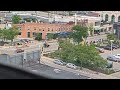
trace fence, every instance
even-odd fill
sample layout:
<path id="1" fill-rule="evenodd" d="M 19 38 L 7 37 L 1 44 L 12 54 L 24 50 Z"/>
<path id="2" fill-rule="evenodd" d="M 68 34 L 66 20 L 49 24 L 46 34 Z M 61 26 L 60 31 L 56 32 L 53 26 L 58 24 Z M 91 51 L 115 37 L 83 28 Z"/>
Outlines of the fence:
<path id="1" fill-rule="evenodd" d="M 26 52 L 13 54 L 11 55 L 5 54 L 1 54 L 0 57 L 0 62 L 2 63 L 6 63 L 18 66 L 23 67 L 31 66 L 36 64 L 40 63 L 41 51 L 38 47 L 34 47 L 30 48 L 27 50 L 24 51 Z"/>

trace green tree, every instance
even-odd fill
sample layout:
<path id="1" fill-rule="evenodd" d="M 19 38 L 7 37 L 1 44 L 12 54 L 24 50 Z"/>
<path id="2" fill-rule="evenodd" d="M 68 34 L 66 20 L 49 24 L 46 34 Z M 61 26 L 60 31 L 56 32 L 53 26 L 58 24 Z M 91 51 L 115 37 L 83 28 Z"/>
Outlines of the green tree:
<path id="1" fill-rule="evenodd" d="M 54 35 L 53 33 L 48 33 L 47 36 L 48 40 L 49 40 L 53 39 Z"/>
<path id="2" fill-rule="evenodd" d="M 117 38 L 118 37 L 114 34 L 108 34 L 107 37 L 108 40 L 116 40 Z"/>
<path id="3" fill-rule="evenodd" d="M 92 35 L 93 37 L 93 24 L 90 24 L 89 29 L 91 37 Z"/>
<path id="4" fill-rule="evenodd" d="M 95 68 L 93 69 L 101 68 L 105 68 L 106 66 L 106 62 L 107 64 L 106 60 L 105 60 L 100 56 L 98 51 L 95 49 L 95 45 L 91 45 L 89 46 L 78 44 L 79 45 L 74 45 L 68 41 L 64 40 L 60 40 L 59 43 L 59 45 L 61 49 L 54 52 L 53 55 L 53 56 L 61 59 L 66 62 L 70 62 L 75 64 L 81 67 L 82 70 L 82 67 L 85 67 L 90 69 L 93 68 L 91 69 Z"/>
<path id="5" fill-rule="evenodd" d="M 108 33 L 107 38 L 109 45 L 111 43 L 110 40 L 114 40 L 114 42 L 118 42 L 119 41 L 116 35 L 114 34 L 109 34 Z"/>
<path id="6" fill-rule="evenodd" d="M 42 37 L 41 33 L 37 33 L 35 39 L 36 40 L 40 41 L 41 39 L 42 41 Z"/>
<path id="7" fill-rule="evenodd" d="M 18 36 L 19 32 L 18 28 L 14 27 L 12 28 L 6 29 L 7 34 L 6 32 L 6 38 L 7 40 L 11 40 L 11 46 L 15 37 L 16 38 Z"/>
<path id="8" fill-rule="evenodd" d="M 14 15 L 12 18 L 12 23 L 15 24 L 19 24 L 20 23 L 21 17 L 18 15 Z"/>
<path id="9" fill-rule="evenodd" d="M 78 43 L 78 44 L 84 40 L 83 38 L 87 38 L 88 34 L 88 28 L 85 26 L 83 26 L 77 25 L 72 28 L 73 30 L 73 34 L 72 32 L 70 37 L 73 38 L 74 41 Z"/>

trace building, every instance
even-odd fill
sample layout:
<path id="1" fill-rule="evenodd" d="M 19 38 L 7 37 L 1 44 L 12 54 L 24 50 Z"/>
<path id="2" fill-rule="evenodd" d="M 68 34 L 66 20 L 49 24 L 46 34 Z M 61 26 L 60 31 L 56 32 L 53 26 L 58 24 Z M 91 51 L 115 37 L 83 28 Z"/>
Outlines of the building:
<path id="1" fill-rule="evenodd" d="M 105 31 L 100 29 L 102 28 L 101 27 L 100 18 L 98 17 L 82 16 L 78 16 L 77 15 L 76 20 L 74 16 L 65 16 L 64 18 L 63 16 L 64 23 L 30 23 L 18 24 L 15 26 L 19 27 L 20 32 L 19 37 L 20 38 L 31 38 L 35 37 L 36 33 L 41 33 L 42 35 L 42 39 L 45 39 L 48 33 L 55 33 L 64 32 L 68 32 L 72 31 L 72 28 L 75 24 L 76 21 L 76 25 L 77 24 L 89 27 L 91 24 L 93 27 L 93 35 L 97 33 L 98 32 L 104 31 L 103 32 Z M 59 22 L 60 18 L 56 17 L 57 18 L 56 21 L 58 20 Z M 88 32 L 90 36 L 90 31 L 88 31 Z"/>
<path id="2" fill-rule="evenodd" d="M 55 24 L 41 23 L 26 23 L 22 24 L 18 24 L 14 26 L 20 27 L 19 28 L 20 31 L 19 38 L 31 38 L 35 37 L 36 33 L 41 33 L 42 35 L 42 39 L 45 39 L 47 34 L 50 33 L 56 33 L 63 32 L 67 32 L 71 31 L 73 26 L 75 25 L 71 24 L 73 25 L 67 24 Z"/>
<path id="3" fill-rule="evenodd" d="M 119 23 L 114 23 L 113 27 L 114 31 L 114 32 L 120 40 L 120 23 L 118 22 Z"/>
<path id="4" fill-rule="evenodd" d="M 0 29 L 4 29 L 6 26 L 6 24 L 0 24 Z"/>
<path id="5" fill-rule="evenodd" d="M 114 23 L 112 22 L 120 22 L 120 11 L 96 11 L 94 12 L 99 13 L 99 15 L 101 18 L 101 20 L 110 22 Z"/>

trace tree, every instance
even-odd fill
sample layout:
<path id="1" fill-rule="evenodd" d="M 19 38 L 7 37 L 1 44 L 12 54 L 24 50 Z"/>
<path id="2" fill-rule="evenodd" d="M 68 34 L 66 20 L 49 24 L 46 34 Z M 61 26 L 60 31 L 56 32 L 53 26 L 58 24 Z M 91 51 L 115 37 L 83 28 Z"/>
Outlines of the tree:
<path id="1" fill-rule="evenodd" d="M 111 43 L 110 40 L 114 40 L 114 42 L 117 42 L 118 40 L 117 36 L 114 34 L 109 34 L 108 33 L 107 38 L 109 45 Z"/>
<path id="2" fill-rule="evenodd" d="M 19 31 L 18 28 L 14 27 L 12 28 L 6 29 L 6 38 L 7 40 L 11 40 L 11 45 L 12 45 L 14 38 L 17 37 L 18 33 L 19 35 Z"/>
<path id="3" fill-rule="evenodd" d="M 15 24 L 19 24 L 21 19 L 21 17 L 17 15 L 14 15 L 12 18 L 12 23 Z"/>
<path id="4" fill-rule="evenodd" d="M 88 34 L 88 28 L 85 26 L 76 25 L 75 27 L 74 25 L 73 29 L 72 27 L 73 31 L 71 34 L 71 39 L 72 37 L 74 41 L 78 43 L 78 44 L 84 40 L 84 38 L 87 38 Z"/>
<path id="5" fill-rule="evenodd" d="M 53 33 L 48 33 L 47 36 L 48 40 L 49 40 L 53 39 L 54 35 Z"/>
<path id="6" fill-rule="evenodd" d="M 118 37 L 114 34 L 108 34 L 107 37 L 108 40 L 116 40 L 117 38 Z"/>
<path id="7" fill-rule="evenodd" d="M 89 29 L 91 37 L 92 35 L 93 37 L 93 24 L 90 24 Z"/>
<path id="8" fill-rule="evenodd" d="M 42 41 L 42 37 L 41 33 L 37 33 L 35 39 L 36 40 L 40 41 L 41 39 Z"/>

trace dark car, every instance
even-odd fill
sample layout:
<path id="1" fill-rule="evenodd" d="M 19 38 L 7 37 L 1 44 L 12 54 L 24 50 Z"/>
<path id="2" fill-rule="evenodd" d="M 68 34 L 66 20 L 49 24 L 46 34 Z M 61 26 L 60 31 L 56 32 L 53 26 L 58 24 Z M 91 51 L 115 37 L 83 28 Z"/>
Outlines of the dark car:
<path id="1" fill-rule="evenodd" d="M 19 53 L 23 52 L 25 51 L 21 49 L 17 49 L 16 52 Z"/>
<path id="2" fill-rule="evenodd" d="M 113 48 L 114 46 L 116 50 L 117 49 L 119 48 L 119 45 L 115 44 L 112 44 Z"/>
<path id="3" fill-rule="evenodd" d="M 120 46 L 116 44 L 112 44 L 112 47 L 114 49 L 118 49 L 119 47 Z M 111 47 L 111 45 L 106 45 L 110 47 Z"/>
<path id="4" fill-rule="evenodd" d="M 109 50 L 111 50 L 111 46 L 105 46 L 104 49 Z M 114 49 L 113 47 L 112 50 Z"/>

